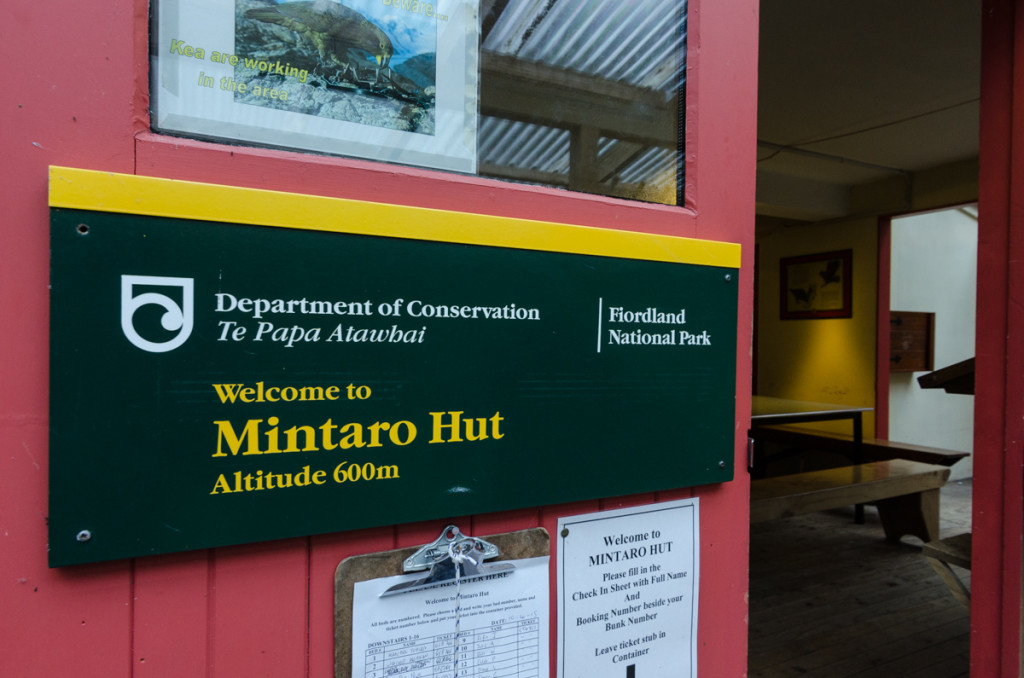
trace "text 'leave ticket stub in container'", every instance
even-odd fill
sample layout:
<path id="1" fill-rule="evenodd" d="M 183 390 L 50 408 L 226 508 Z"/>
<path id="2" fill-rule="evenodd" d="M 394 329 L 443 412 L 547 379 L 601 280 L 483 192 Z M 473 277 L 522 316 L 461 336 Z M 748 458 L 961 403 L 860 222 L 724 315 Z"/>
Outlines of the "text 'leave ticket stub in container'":
<path id="1" fill-rule="evenodd" d="M 696 678 L 696 642 L 699 578 L 699 521 L 698 498 L 559 518 L 558 617 L 559 676 L 673 676 Z"/>

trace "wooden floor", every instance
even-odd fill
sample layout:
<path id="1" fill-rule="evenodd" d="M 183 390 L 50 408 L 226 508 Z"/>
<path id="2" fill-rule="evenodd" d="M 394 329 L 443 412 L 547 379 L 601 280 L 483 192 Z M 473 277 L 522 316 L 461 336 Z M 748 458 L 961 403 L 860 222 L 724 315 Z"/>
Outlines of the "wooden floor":
<path id="1" fill-rule="evenodd" d="M 751 526 L 749 672 L 752 678 L 822 677 L 827 678 L 951 678 L 969 675 L 969 616 L 920 553 L 921 541 L 907 536 L 898 544 L 887 544 L 874 507 L 867 507 L 865 525 L 854 525 L 852 508 L 772 521 Z M 971 481 L 950 482 L 942 491 L 940 536 L 945 537 L 971 530 Z"/>

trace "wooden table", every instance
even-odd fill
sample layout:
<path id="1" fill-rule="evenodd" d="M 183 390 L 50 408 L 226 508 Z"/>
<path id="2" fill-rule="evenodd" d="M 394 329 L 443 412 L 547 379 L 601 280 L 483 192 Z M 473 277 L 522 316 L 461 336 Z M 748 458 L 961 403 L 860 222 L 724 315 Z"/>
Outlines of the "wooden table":
<path id="1" fill-rule="evenodd" d="M 752 399 L 751 427 L 779 424 L 802 423 L 819 421 L 851 419 L 853 429 L 853 464 L 863 464 L 862 451 L 863 431 L 862 416 L 864 412 L 873 411 L 871 407 L 857 407 L 795 400 L 755 395 Z M 748 463 L 751 472 L 756 477 L 763 475 L 764 461 L 755 455 L 752 438 Z M 858 523 L 863 522 L 863 507 L 859 504 L 856 508 L 856 518 Z"/>

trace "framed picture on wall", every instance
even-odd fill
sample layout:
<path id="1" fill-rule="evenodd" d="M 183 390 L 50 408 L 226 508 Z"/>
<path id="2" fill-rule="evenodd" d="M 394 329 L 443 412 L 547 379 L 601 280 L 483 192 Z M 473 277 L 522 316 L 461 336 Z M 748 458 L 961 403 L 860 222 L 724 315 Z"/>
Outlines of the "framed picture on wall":
<path id="1" fill-rule="evenodd" d="M 472 173 L 476 171 L 476 136 L 479 74 L 477 0 L 436 0 L 432 3 L 394 0 L 156 0 L 152 3 L 151 78 L 154 128 L 159 132 L 333 154 Z"/>
<path id="2" fill-rule="evenodd" d="M 852 249 L 784 258 L 780 262 L 780 301 L 781 319 L 847 318 L 852 316 Z"/>

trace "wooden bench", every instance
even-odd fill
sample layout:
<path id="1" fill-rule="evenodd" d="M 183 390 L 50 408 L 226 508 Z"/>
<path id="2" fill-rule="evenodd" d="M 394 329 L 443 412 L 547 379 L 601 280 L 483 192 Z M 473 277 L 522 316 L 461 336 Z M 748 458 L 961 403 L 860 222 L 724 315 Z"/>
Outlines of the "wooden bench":
<path id="1" fill-rule="evenodd" d="M 945 466 L 897 459 L 753 480 L 751 484 L 751 522 L 755 523 L 863 503 L 874 503 L 878 509 L 886 539 L 896 541 L 908 533 L 926 542 L 939 538 L 939 490 L 947 481 L 951 470 Z"/>
<path id="2" fill-rule="evenodd" d="M 970 591 L 951 566 L 956 566 L 967 570 L 971 569 L 972 534 L 968 532 L 947 538 L 926 543 L 922 548 L 922 553 L 960 603 L 969 610 L 970 606 Z"/>
<path id="3" fill-rule="evenodd" d="M 788 425 L 754 426 L 749 433 L 755 441 L 774 443 L 794 448 L 840 453 L 853 460 L 853 435 L 811 430 Z M 951 466 L 961 459 L 968 457 L 971 453 L 873 438 L 863 438 L 861 451 L 862 461 L 878 461 L 894 459 L 902 459 L 946 466 Z"/>

